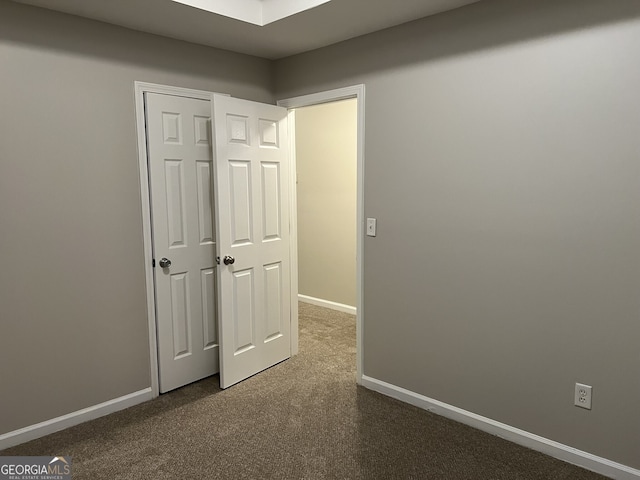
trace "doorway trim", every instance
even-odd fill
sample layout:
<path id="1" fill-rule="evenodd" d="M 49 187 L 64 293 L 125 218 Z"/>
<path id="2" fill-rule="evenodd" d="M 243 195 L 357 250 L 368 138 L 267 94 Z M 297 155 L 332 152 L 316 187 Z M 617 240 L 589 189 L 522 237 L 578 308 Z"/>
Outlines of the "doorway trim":
<path id="1" fill-rule="evenodd" d="M 142 213 L 144 263 L 146 291 L 147 314 L 149 335 L 150 369 L 151 389 L 153 398 L 159 397 L 159 376 L 157 352 L 157 335 L 154 272 L 152 263 L 153 257 L 151 207 L 149 183 L 148 156 L 146 136 L 146 119 L 144 97 L 144 93 L 154 93 L 212 101 L 214 93 L 206 91 L 135 81 L 134 86 L 139 175 Z"/>
<path id="2" fill-rule="evenodd" d="M 363 368 L 363 324 L 364 320 L 363 301 L 363 257 L 364 235 L 364 166 L 365 90 L 364 83 L 351 86 L 279 100 L 276 105 L 289 109 L 288 119 L 290 139 L 289 144 L 291 164 L 291 192 L 296 193 L 296 183 L 297 169 L 295 151 L 295 108 L 299 108 L 355 98 L 357 102 L 357 195 L 356 208 L 357 214 L 356 247 L 356 379 L 358 384 L 362 384 Z M 297 243 L 297 214 L 292 214 L 291 219 L 291 287 L 292 291 L 291 306 L 292 355 L 298 352 L 298 266 Z M 292 193 L 290 203 L 291 212 L 297 212 L 297 195 Z"/>

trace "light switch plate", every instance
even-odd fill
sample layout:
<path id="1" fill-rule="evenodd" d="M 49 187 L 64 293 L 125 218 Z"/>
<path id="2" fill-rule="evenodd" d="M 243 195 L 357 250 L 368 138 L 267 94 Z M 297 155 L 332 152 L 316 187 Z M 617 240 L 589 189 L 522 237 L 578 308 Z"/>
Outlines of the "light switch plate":
<path id="1" fill-rule="evenodd" d="M 376 236 L 376 228 L 377 220 L 374 218 L 367 218 L 366 233 L 367 236 L 374 237 Z"/>

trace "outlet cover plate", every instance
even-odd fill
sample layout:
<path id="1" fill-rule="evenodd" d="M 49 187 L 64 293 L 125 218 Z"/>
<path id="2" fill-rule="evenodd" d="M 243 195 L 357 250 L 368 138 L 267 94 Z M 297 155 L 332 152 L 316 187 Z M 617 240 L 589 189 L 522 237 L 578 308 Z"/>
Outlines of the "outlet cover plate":
<path id="1" fill-rule="evenodd" d="M 366 229 L 366 235 L 372 237 L 376 237 L 377 222 L 376 218 L 367 218 Z"/>
<path id="2" fill-rule="evenodd" d="M 592 406 L 592 386 L 587 385 L 579 383 L 575 383 L 575 389 L 574 402 L 575 406 L 586 409 L 591 410 Z"/>

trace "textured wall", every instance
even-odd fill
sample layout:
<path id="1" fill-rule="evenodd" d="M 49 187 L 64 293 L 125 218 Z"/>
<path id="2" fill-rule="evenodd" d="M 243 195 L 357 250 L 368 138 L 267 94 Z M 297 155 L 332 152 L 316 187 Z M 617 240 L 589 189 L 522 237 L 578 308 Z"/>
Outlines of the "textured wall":
<path id="1" fill-rule="evenodd" d="M 150 386 L 148 334 L 134 100 L 134 80 L 223 92 L 254 100 L 271 102 L 271 66 L 267 61 L 136 32 L 51 11 L 0 1 L 0 170 L 0 245 L 3 255 L 0 273 L 0 375 L 1 393 L 0 434 L 91 406 Z"/>
<path id="2" fill-rule="evenodd" d="M 486 0 L 468 7 L 276 62 L 278 99 L 359 83 L 366 83 L 365 216 L 378 217 L 378 237 L 364 239 L 364 374 L 606 458 L 639 468 L 640 420 L 636 412 L 640 399 L 640 155 L 640 2 L 633 0 Z M 593 385 L 593 411 L 573 407 L 575 381 Z"/>
<path id="3" fill-rule="evenodd" d="M 357 100 L 351 99 L 342 101 L 296 109 L 296 148 L 297 182 L 299 294 L 352 306 L 356 305 L 356 210 L 357 118 Z"/>

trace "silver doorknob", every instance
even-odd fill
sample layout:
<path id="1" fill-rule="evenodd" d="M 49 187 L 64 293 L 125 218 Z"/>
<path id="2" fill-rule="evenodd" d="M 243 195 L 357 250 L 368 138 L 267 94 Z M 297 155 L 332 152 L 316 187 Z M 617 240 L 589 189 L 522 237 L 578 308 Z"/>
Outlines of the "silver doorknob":
<path id="1" fill-rule="evenodd" d="M 159 266 L 162 268 L 168 268 L 170 267 L 172 262 L 168 259 L 166 258 L 162 258 L 159 262 Z"/>
<path id="2" fill-rule="evenodd" d="M 232 256 L 225 256 L 223 260 L 223 261 L 225 265 L 229 265 L 234 264 L 235 260 L 236 259 Z"/>

